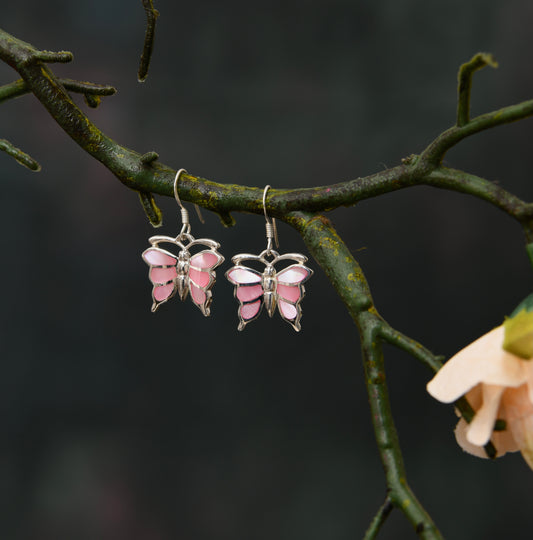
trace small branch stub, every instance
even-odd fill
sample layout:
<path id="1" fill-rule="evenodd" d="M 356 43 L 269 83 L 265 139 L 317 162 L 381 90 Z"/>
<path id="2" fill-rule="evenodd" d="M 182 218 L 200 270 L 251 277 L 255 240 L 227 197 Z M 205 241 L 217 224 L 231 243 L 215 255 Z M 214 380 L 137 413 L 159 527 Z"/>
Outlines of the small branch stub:
<path id="1" fill-rule="evenodd" d="M 140 161 L 145 165 L 150 165 L 159 158 L 159 155 L 155 151 L 151 151 L 144 154 L 140 157 Z"/>
<path id="2" fill-rule="evenodd" d="M 478 70 L 483 68 L 487 65 L 497 69 L 498 65 L 492 54 L 484 53 L 478 53 L 468 62 L 461 65 L 458 75 L 458 94 L 457 117 L 457 127 L 465 126 L 470 121 L 470 103 L 472 80 L 473 73 Z"/>
<path id="3" fill-rule="evenodd" d="M 139 192 L 139 197 L 145 213 L 149 220 L 152 226 L 155 228 L 161 227 L 163 222 L 163 217 L 162 212 L 155 202 L 153 195 L 150 193 L 143 192 Z"/>
<path id="4" fill-rule="evenodd" d="M 41 168 L 40 164 L 30 156 L 21 150 L 16 147 L 11 143 L 4 139 L 0 139 L 0 150 L 3 151 L 15 159 L 17 162 L 35 172 L 39 172 Z"/>
<path id="5" fill-rule="evenodd" d="M 47 63 L 67 63 L 73 61 L 73 56 L 72 52 L 67 51 L 63 51 L 55 52 L 42 50 L 44 51 L 35 51 L 34 58 L 40 61 Z"/>

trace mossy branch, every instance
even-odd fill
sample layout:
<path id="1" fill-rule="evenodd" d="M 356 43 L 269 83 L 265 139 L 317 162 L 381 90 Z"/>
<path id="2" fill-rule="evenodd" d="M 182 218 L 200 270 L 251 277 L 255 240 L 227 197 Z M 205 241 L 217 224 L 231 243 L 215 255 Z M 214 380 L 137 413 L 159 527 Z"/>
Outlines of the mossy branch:
<path id="1" fill-rule="evenodd" d="M 20 164 L 35 172 L 39 172 L 41 168 L 40 164 L 34 159 L 26 153 L 16 147 L 11 143 L 4 139 L 0 139 L 0 151 L 4 152 L 12 157 Z"/>
<path id="2" fill-rule="evenodd" d="M 288 213 L 296 211 L 323 212 L 342 206 L 351 206 L 364 199 L 412 186 L 427 185 L 470 194 L 490 202 L 521 222 L 533 215 L 533 207 L 489 181 L 464 172 L 441 167 L 440 162 L 446 151 L 466 137 L 481 131 L 533 115 L 533 100 L 479 116 L 462 127 L 454 126 L 440 135 L 418 155 L 411 156 L 400 165 L 369 176 L 313 188 L 285 190 L 277 189 L 270 192 L 268 210 L 271 215 L 282 219 Z M 42 58 L 55 58 L 53 53 L 42 55 L 30 45 L 0 30 L 0 58 L 20 72 L 26 86 L 43 104 L 58 123 L 80 146 L 106 166 L 125 185 L 136 191 L 172 196 L 175 169 L 155 161 L 149 167 L 145 166 L 146 157 L 113 141 L 94 125 L 70 99 L 60 79 L 55 78 L 48 66 L 42 63 Z M 180 197 L 219 214 L 225 224 L 233 224 L 230 212 L 262 212 L 262 189 L 215 182 L 188 173 L 180 178 Z"/>
<path id="3" fill-rule="evenodd" d="M 138 73 L 138 82 L 144 82 L 147 77 L 154 44 L 156 23 L 159 12 L 153 7 L 153 0 L 142 0 L 142 1 L 146 16 L 146 27 L 144 43 Z"/>
<path id="4" fill-rule="evenodd" d="M 431 167 L 435 167 L 439 165 L 447 151 L 467 137 L 485 130 L 527 118 L 533 116 L 533 100 L 527 101 L 478 116 L 461 126 L 455 126 L 449 129 L 437 137 L 423 152 L 420 157 L 425 162 Z"/>
<path id="5" fill-rule="evenodd" d="M 421 539 L 434 540 L 443 538 L 429 515 L 422 506 L 408 484 L 402 454 L 389 400 L 382 347 L 384 329 L 389 326 L 380 316 L 374 306 L 367 281 L 361 268 L 328 219 L 321 215 L 300 213 L 293 213 L 288 216 L 288 220 L 300 233 L 310 252 L 328 276 L 338 294 L 342 299 L 359 330 L 365 374 L 365 379 L 376 441 L 385 473 L 387 497 L 392 505 L 403 512 Z M 391 510 L 378 512 L 372 523 L 366 538 L 373 538 Z"/>
<path id="6" fill-rule="evenodd" d="M 43 50 L 39 51 L 35 51 L 32 57 L 27 58 L 29 62 L 36 60 L 45 63 L 70 63 L 73 59 L 73 54 L 68 51 L 62 51 L 56 52 L 50 51 Z"/>

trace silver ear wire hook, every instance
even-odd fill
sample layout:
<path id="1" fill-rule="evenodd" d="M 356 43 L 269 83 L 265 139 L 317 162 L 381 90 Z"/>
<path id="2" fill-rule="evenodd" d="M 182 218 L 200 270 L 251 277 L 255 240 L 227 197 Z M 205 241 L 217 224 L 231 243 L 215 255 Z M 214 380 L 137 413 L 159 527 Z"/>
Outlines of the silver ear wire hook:
<path id="1" fill-rule="evenodd" d="M 179 196 L 177 187 L 181 173 L 187 173 L 186 169 L 179 169 L 176 174 L 174 181 L 174 192 L 175 198 L 181 210 L 182 228 L 181 234 L 189 234 L 191 229 L 189 221 L 189 216 L 188 212 L 182 203 Z M 199 219 L 202 224 L 206 223 L 205 222 L 201 213 L 199 206 L 195 204 L 195 208 Z"/>
<path id="2" fill-rule="evenodd" d="M 187 173 L 186 169 L 179 169 L 176 174 L 174 181 L 174 192 L 175 198 L 179 206 L 180 206 L 181 212 L 182 228 L 180 232 L 180 236 L 183 234 L 190 234 L 190 228 L 189 215 L 187 209 L 183 205 L 180 199 L 178 192 L 177 185 L 178 187 L 179 178 L 182 173 Z"/>
<path id="3" fill-rule="evenodd" d="M 267 240 L 267 252 L 273 251 L 272 250 L 273 239 L 275 244 L 276 248 L 279 248 L 279 243 L 276 224 L 275 218 L 270 219 L 267 213 L 266 206 L 266 198 L 268 190 L 272 186 L 268 185 L 264 187 L 263 198 L 263 207 L 266 224 L 265 224 Z"/>

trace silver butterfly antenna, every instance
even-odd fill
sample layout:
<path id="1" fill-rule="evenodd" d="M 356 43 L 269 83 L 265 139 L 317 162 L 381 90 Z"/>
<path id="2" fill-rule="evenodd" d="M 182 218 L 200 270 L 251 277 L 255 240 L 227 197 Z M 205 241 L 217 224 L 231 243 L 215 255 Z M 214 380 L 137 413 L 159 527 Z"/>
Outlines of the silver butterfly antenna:
<path id="1" fill-rule="evenodd" d="M 180 176 L 183 172 L 187 174 L 186 170 L 182 168 L 177 171 L 174 181 L 174 192 L 175 198 L 181 210 L 182 230 L 180 231 L 180 235 L 185 234 L 190 234 L 191 227 L 189 220 L 189 214 L 187 210 L 183 205 L 180 199 L 177 188 Z M 195 204 L 196 211 L 198 216 L 201 223 L 204 224 L 205 222 L 200 211 L 200 208 Z"/>
<path id="2" fill-rule="evenodd" d="M 267 185 L 264 189 L 262 203 L 263 201 L 263 207 L 266 224 L 265 223 L 267 242 L 267 248 L 266 250 L 268 254 L 272 251 L 273 243 L 273 239 L 275 244 L 276 248 L 279 248 L 279 243 L 276 222 L 275 218 L 270 219 L 267 213 L 266 206 L 266 199 L 267 193 L 271 186 Z"/>

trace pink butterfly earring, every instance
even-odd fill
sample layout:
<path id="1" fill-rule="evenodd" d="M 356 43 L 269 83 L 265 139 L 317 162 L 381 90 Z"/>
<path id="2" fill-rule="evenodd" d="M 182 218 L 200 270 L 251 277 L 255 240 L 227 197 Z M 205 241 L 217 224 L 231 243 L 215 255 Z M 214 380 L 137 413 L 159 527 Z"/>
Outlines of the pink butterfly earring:
<path id="1" fill-rule="evenodd" d="M 176 174 L 174 182 L 174 196 L 181 209 L 182 229 L 176 238 L 159 235 L 148 238 L 151 246 L 142 253 L 142 257 L 149 266 L 149 278 L 153 285 L 152 293 L 153 303 L 150 311 L 155 312 L 161 304 L 165 303 L 177 293 L 181 300 L 185 300 L 189 292 L 192 301 L 200 310 L 204 316 L 210 316 L 210 305 L 212 301 L 212 294 L 211 290 L 216 280 L 215 269 L 224 261 L 224 257 L 217 251 L 220 246 L 216 241 L 204 238 L 196 240 L 190 233 L 191 229 L 188 212 L 183 206 L 179 197 L 177 188 L 180 174 L 188 172 L 184 169 L 180 169 Z M 208 248 L 197 251 L 198 246 Z M 168 248 L 160 247 L 166 244 Z"/>
<path id="2" fill-rule="evenodd" d="M 266 209 L 266 196 L 270 186 L 266 185 L 263 194 L 263 206 L 266 223 L 267 248 L 258 255 L 246 254 L 238 254 L 231 258 L 235 265 L 226 272 L 226 278 L 235 286 L 234 295 L 239 303 L 238 313 L 239 319 L 238 330 L 243 330 L 245 325 L 258 317 L 264 304 L 268 315 L 272 317 L 277 307 L 282 318 L 288 322 L 296 331 L 300 331 L 301 308 L 300 303 L 305 293 L 304 282 L 313 274 L 313 270 L 303 265 L 308 260 L 304 255 L 297 253 L 289 253 L 281 255 L 273 249 L 273 240 L 279 248 L 275 219 L 269 220 Z M 242 261 L 255 261 L 264 265 L 264 270 L 261 272 L 243 265 Z M 277 272 L 275 268 L 276 264 L 283 261 L 296 261 L 292 264 Z"/>

